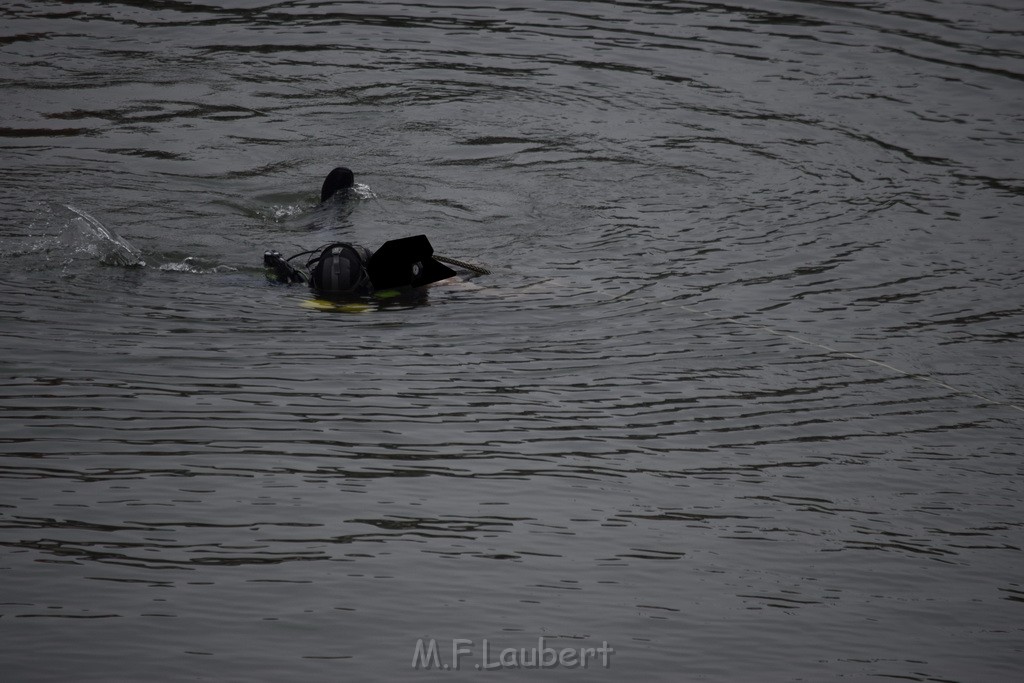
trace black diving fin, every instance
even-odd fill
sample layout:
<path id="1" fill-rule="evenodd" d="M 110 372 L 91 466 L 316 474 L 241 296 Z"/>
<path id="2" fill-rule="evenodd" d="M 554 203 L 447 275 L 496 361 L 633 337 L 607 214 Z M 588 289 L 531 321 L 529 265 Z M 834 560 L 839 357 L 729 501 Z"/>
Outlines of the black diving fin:
<path id="1" fill-rule="evenodd" d="M 392 289 L 406 286 L 419 287 L 458 275 L 455 271 L 433 258 L 433 248 L 425 234 L 388 241 L 372 254 L 367 264 L 367 273 L 375 290 Z"/>

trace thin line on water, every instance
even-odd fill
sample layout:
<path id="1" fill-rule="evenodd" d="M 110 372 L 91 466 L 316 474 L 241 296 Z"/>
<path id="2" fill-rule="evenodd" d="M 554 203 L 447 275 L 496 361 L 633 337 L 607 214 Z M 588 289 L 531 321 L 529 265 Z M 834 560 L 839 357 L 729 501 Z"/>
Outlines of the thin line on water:
<path id="1" fill-rule="evenodd" d="M 942 387 L 956 394 L 975 397 L 989 403 L 1007 407 L 1024 413 L 1024 408 L 1016 404 L 992 398 L 979 393 L 958 387 L 949 384 L 929 375 L 907 371 L 887 363 L 863 356 L 855 353 L 843 351 L 785 332 L 781 332 L 767 326 L 746 322 L 732 317 L 720 317 L 706 311 L 682 304 L 676 304 L 681 308 L 689 312 L 713 319 L 732 323 L 745 328 L 763 331 L 776 336 L 789 339 L 839 355 L 875 365 L 914 379 L 928 382 Z"/>

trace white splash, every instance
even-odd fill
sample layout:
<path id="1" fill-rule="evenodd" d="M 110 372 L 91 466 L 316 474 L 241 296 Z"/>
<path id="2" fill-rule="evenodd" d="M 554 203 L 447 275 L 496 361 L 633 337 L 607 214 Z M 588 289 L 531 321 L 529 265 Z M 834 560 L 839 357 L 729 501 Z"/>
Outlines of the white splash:
<path id="1" fill-rule="evenodd" d="M 376 199 L 377 195 L 371 190 L 369 186 L 361 183 L 354 183 L 353 190 L 357 197 L 361 199 Z"/>
<path id="2" fill-rule="evenodd" d="M 209 267 L 202 265 L 197 257 L 185 257 L 182 261 L 162 264 L 157 269 L 167 272 L 178 272 L 198 274 L 219 273 L 237 272 L 238 269 L 227 265 L 220 265 Z"/>
<path id="3" fill-rule="evenodd" d="M 298 205 L 276 205 L 269 208 L 270 217 L 276 221 L 284 220 L 304 213 L 307 209 L 306 207 Z"/>
<path id="4" fill-rule="evenodd" d="M 105 226 L 95 218 L 82 210 L 70 205 L 64 205 L 67 209 L 76 214 L 77 218 L 72 220 L 72 224 L 79 228 L 81 232 L 89 241 L 88 253 L 98 256 L 102 262 L 110 264 L 131 267 L 138 267 L 145 266 L 141 252 L 126 240 Z"/>

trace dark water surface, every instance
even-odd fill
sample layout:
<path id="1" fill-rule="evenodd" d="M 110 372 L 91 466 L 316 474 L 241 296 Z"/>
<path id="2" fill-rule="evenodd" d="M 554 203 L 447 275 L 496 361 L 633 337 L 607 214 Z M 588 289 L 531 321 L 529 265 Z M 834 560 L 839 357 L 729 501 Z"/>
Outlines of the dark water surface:
<path id="1" fill-rule="evenodd" d="M 526 681 L 1015 680 L 1024 666 L 1024 557 L 1021 218 L 1024 213 L 1024 13 L 1018 0 L 655 2 L 384 3 L 179 1 L 69 2 L 25 0 L 0 7 L 0 351 L 0 677 L 4 681 L 447 681 L 493 676 Z M 288 253 L 342 237 L 370 245 L 423 232 L 441 253 L 486 265 L 494 274 L 431 289 L 427 301 L 376 306 L 362 312 L 311 309 L 306 291 L 267 285 L 257 264 L 268 246 Z M 613 647 L 609 665 L 476 671 L 504 649 L 539 646 L 560 650 Z M 320 178 L 339 162 L 355 168 L 365 197 L 344 209 L 317 209 Z M 145 267 L 120 267 L 67 204 L 89 214 L 142 250 Z M 434 639 L 443 665 L 456 646 L 470 651 L 458 672 L 412 667 L 416 646 Z"/>

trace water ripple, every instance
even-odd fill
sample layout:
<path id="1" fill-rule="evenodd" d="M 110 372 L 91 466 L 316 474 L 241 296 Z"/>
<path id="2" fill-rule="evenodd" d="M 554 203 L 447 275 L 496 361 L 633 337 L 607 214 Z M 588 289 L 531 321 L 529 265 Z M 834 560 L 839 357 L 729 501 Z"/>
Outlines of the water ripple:
<path id="1" fill-rule="evenodd" d="M 0 276 L 0 616 L 5 674 L 19 680 L 147 678 L 156 669 L 169 679 L 422 680 L 408 664 L 417 638 L 447 636 L 521 647 L 542 635 L 560 647 L 610 642 L 620 660 L 586 674 L 599 681 L 634 676 L 745 680 L 773 671 L 788 679 L 1010 680 L 1017 671 L 1020 597 L 1021 307 L 1020 11 L 1011 3 L 651 2 L 514 3 L 498 9 L 465 2 L 289 2 L 24 3 L 0 7 L 3 172 Z M 369 245 L 425 232 L 440 254 L 483 264 L 492 274 L 434 287 L 420 297 L 357 307 L 313 306 L 307 290 L 268 285 L 258 264 L 265 248 L 300 251 L 340 238 Z M 119 268 L 77 234 L 69 203 L 137 247 L 149 267 Z M 341 163 L 354 167 L 364 193 L 344 207 L 316 206 L 322 174 Z"/>

